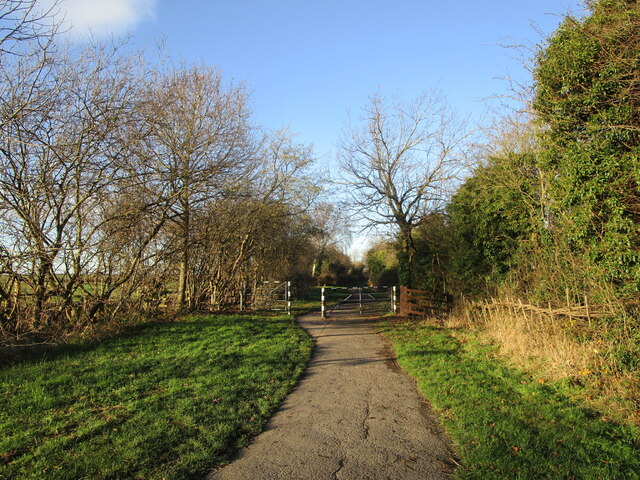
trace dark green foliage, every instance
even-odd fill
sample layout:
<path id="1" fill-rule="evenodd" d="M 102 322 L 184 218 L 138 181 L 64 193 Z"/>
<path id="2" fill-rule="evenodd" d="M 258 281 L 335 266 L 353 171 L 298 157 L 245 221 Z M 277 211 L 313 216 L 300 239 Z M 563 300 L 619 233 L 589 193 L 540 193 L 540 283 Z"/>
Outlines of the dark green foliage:
<path id="1" fill-rule="evenodd" d="M 491 290 L 500 283 L 519 260 L 517 253 L 522 249 L 530 246 L 534 232 L 541 230 L 545 221 L 540 198 L 538 173 L 533 155 L 519 154 L 492 158 L 486 166 L 477 169 L 472 177 L 467 180 L 453 197 L 448 209 L 453 239 L 453 253 L 451 268 L 468 293 Z"/>
<path id="2" fill-rule="evenodd" d="M 604 280 L 614 285 L 622 296 L 634 295 L 640 288 L 640 65 L 640 4 L 634 1 L 608 0 L 592 3 L 593 13 L 583 21 L 567 18 L 550 39 L 547 47 L 539 53 L 535 72 L 536 92 L 534 107 L 539 120 L 543 125 L 541 161 L 545 169 L 554 175 L 551 190 L 556 224 L 568 247 L 602 270 Z"/>
<path id="3" fill-rule="evenodd" d="M 446 216 L 440 213 L 434 213 L 425 217 L 416 230 L 414 241 L 416 252 L 414 279 L 414 287 L 429 292 L 435 296 L 443 296 L 451 293 L 450 268 L 449 264 L 452 250 L 455 241 L 452 237 Z"/>
<path id="4" fill-rule="evenodd" d="M 409 257 L 409 253 L 402 250 L 403 249 L 398 249 L 397 253 L 398 261 L 398 281 L 399 285 L 405 286 L 411 288 L 413 287 L 412 278 L 412 266 Z"/>
<path id="5" fill-rule="evenodd" d="M 606 0 L 591 3 L 592 14 L 584 19 L 566 18 L 537 55 L 535 72 L 534 123 L 527 128 L 533 140 L 521 142 L 524 148 L 493 148 L 500 153 L 490 158 L 461 186 L 448 207 L 449 222 L 454 240 L 450 267 L 459 282 L 458 289 L 465 292 L 492 291 L 506 284 L 515 293 L 533 302 L 564 304 L 566 288 L 581 302 L 587 294 L 595 303 L 632 302 L 640 289 L 640 3 L 621 0 Z"/>
<path id="6" fill-rule="evenodd" d="M 398 285 L 398 267 L 397 248 L 390 242 L 379 242 L 370 247 L 365 256 L 365 262 L 367 266 L 369 279 L 369 284 L 373 286 L 385 286 Z"/>

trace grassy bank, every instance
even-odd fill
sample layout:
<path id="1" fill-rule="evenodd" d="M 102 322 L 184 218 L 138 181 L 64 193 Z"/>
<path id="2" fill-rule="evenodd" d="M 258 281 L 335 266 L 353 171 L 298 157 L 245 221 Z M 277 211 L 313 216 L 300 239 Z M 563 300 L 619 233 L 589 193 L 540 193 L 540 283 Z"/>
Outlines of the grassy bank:
<path id="1" fill-rule="evenodd" d="M 249 438 L 258 433 L 279 403 L 295 384 L 310 355 L 313 342 L 286 316 L 268 318 L 244 315 L 222 316 L 193 316 L 181 322 L 147 324 L 125 335 L 98 344 L 59 347 L 0 368 L 0 479 L 45 478 L 49 479 L 104 478 L 182 479 L 197 478 L 213 467 L 226 461 L 234 450 L 246 444 Z"/>
<path id="2" fill-rule="evenodd" d="M 531 377 L 508 367 L 496 357 L 494 348 L 480 342 L 467 332 L 432 326 L 425 322 L 410 322 L 391 318 L 382 324 L 383 332 L 392 342 L 401 366 L 417 380 L 419 388 L 440 414 L 445 427 L 452 437 L 461 460 L 457 478 L 512 479 L 640 479 L 640 449 L 637 433 L 632 427 L 618 425 L 572 402 L 570 389 L 576 387 L 561 383 L 551 384 L 544 379 Z"/>
<path id="3" fill-rule="evenodd" d="M 302 292 L 298 292 L 292 302 L 291 309 L 291 314 L 295 316 L 301 315 L 312 312 L 317 312 L 321 310 L 320 287 L 312 287 Z"/>

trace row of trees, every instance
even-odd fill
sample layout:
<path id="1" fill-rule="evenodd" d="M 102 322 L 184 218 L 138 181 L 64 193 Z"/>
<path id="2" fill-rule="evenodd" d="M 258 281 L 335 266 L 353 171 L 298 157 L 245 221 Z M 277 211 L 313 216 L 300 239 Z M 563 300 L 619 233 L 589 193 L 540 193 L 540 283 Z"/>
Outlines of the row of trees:
<path id="1" fill-rule="evenodd" d="M 220 71 L 206 66 L 174 66 L 169 60 L 152 65 L 141 55 L 127 52 L 127 45 L 99 44 L 79 50 L 63 46 L 47 23 L 50 16 L 38 12 L 35 1 L 3 2 L 1 17 L 0 97 L 0 324 L 5 337 L 31 331 L 66 329 L 135 311 L 155 311 L 164 304 L 181 309 L 199 308 L 221 309 L 239 302 L 239 293 L 259 280 L 310 274 L 322 227 L 309 214 L 319 190 L 308 178 L 313 156 L 310 147 L 296 143 L 286 131 L 268 132 L 253 126 L 246 86 L 226 81 Z"/>
<path id="2" fill-rule="evenodd" d="M 589 3 L 590 15 L 580 20 L 568 16 L 535 56 L 533 95 L 526 103 L 526 112 L 517 118 L 503 118 L 488 131 L 483 149 L 472 151 L 475 164 L 446 203 L 448 186 L 466 166 L 468 133 L 450 116 L 443 116 L 439 104 L 420 100 L 409 107 L 395 103 L 388 108 L 377 96 L 372 99 L 362 129 L 351 135 L 343 151 L 343 166 L 357 204 L 375 214 L 366 218 L 377 224 L 391 224 L 396 228 L 393 240 L 375 245 L 366 257 L 373 276 L 397 273 L 401 283 L 438 292 L 482 295 L 505 289 L 531 302 L 565 304 L 567 291 L 580 303 L 586 294 L 595 302 L 635 305 L 640 287 L 640 54 L 640 5 L 630 0 L 602 0 Z M 395 246 L 396 258 L 387 254 Z"/>

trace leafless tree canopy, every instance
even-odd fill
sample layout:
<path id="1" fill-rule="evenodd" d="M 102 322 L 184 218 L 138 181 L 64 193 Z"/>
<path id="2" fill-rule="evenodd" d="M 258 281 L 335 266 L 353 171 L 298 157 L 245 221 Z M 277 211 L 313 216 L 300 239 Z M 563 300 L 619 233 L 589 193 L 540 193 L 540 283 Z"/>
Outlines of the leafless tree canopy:
<path id="1" fill-rule="evenodd" d="M 309 146 L 298 144 L 287 131 L 267 132 L 252 125 L 246 88 L 226 81 L 221 71 L 203 66 L 150 65 L 142 55 L 127 53 L 118 45 L 106 43 L 79 50 L 59 47 L 43 50 L 32 44 L 35 55 L 18 55 L 0 51 L 0 209 L 0 343 L 41 335 L 50 337 L 90 327 L 98 322 L 180 308 L 217 309 L 236 307 L 243 292 L 258 281 L 310 274 L 317 227 L 308 213 L 318 192 L 309 172 L 314 156 Z M 37 42 L 40 30 L 33 30 L 44 17 L 32 17 L 35 6 L 27 2 L 4 2 L 5 18 L 25 17 L 21 28 L 5 32 L 4 49 L 13 41 Z"/>
<path id="2" fill-rule="evenodd" d="M 390 225 L 398 229 L 403 252 L 408 256 L 409 265 L 414 251 L 412 232 L 429 214 L 442 206 L 448 190 L 463 168 L 465 140 L 469 137 L 465 123 L 458 120 L 451 112 L 438 92 L 430 91 L 409 103 L 394 99 L 388 101 L 379 94 L 372 96 L 364 109 L 364 114 L 360 124 L 348 128 L 342 142 L 339 158 L 346 188 L 347 201 L 368 226 Z"/>
<path id="3" fill-rule="evenodd" d="M 17 55 L 26 53 L 32 48 L 31 43 L 36 42 L 40 48 L 46 48 L 57 31 L 58 26 L 54 20 L 57 10 L 57 2 L 53 2 L 52 6 L 43 8 L 42 3 L 35 0 L 2 0 L 0 7 L 0 55 Z"/>
<path id="4" fill-rule="evenodd" d="M 463 125 L 454 118 L 437 92 L 431 92 L 408 104 L 397 99 L 387 102 L 379 95 L 372 96 L 364 111 L 364 117 L 361 125 L 349 129 L 341 145 L 340 164 L 345 176 L 349 200 L 366 220 L 373 225 L 388 224 L 397 226 L 418 224 L 425 213 L 441 207 L 446 191 L 445 187 L 458 176 L 463 165 L 462 148 L 467 135 Z"/>

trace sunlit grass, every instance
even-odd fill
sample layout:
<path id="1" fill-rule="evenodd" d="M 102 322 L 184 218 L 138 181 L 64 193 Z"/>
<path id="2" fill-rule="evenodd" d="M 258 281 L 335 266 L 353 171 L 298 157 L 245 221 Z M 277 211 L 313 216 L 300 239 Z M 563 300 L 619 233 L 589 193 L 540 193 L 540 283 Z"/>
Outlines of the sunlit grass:
<path id="1" fill-rule="evenodd" d="M 231 453 L 257 434 L 279 403 L 295 384 L 310 355 L 313 342 L 286 316 L 268 318 L 246 315 L 189 317 L 186 321 L 145 325 L 126 335 L 94 345 L 66 346 L 0 368 L 0 479 L 38 478 L 57 479 L 92 478 L 117 478 L 172 479 L 197 478 L 213 467 L 227 461 Z"/>
<path id="2" fill-rule="evenodd" d="M 319 312 L 321 308 L 321 291 L 320 287 L 312 287 L 302 292 L 299 292 L 292 302 L 292 314 L 297 315 L 313 312 Z"/>
<path id="3" fill-rule="evenodd" d="M 531 377 L 508 367 L 495 356 L 494 348 L 476 341 L 472 336 L 422 323 L 391 319 L 383 323 L 383 332 L 392 342 L 401 366 L 417 380 L 419 388 L 439 413 L 456 446 L 461 465 L 457 473 L 458 478 L 508 479 L 640 479 L 640 447 L 637 434 L 631 427 L 615 424 L 584 408 L 573 403 L 562 385 L 548 384 L 544 379 Z"/>

